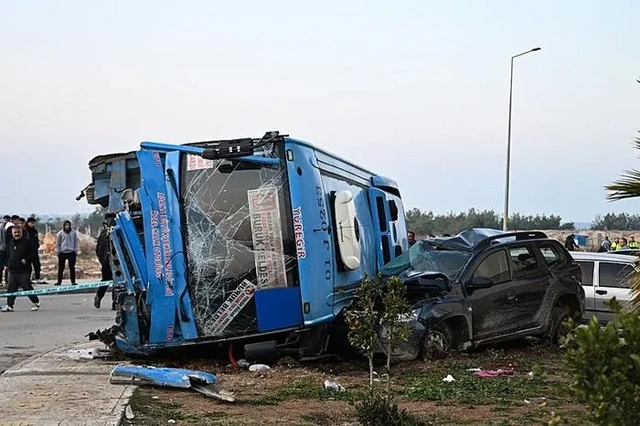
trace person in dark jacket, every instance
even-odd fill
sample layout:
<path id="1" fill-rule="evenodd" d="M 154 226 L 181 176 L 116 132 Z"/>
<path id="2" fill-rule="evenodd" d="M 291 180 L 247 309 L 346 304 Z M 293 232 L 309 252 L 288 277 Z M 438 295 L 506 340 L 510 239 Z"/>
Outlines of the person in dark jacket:
<path id="1" fill-rule="evenodd" d="M 38 250 L 40 246 L 39 235 L 38 231 L 35 226 L 37 220 L 33 217 L 29 217 L 26 221 L 26 224 L 24 230 L 25 237 L 27 237 L 34 245 L 36 249 L 36 254 L 33 260 L 34 279 L 37 284 L 44 284 L 45 282 L 41 277 L 41 265 Z"/>
<path id="2" fill-rule="evenodd" d="M 96 255 L 101 265 L 101 281 L 113 281 L 113 276 L 110 263 L 110 241 L 109 228 L 107 222 L 104 222 L 97 240 L 96 247 Z M 94 296 L 94 306 L 96 309 L 100 309 L 101 301 L 109 287 L 107 286 L 102 286 L 98 288 L 95 298 Z M 116 310 L 116 306 L 113 293 L 112 291 L 112 310 Z"/>
<path id="3" fill-rule="evenodd" d="M 570 234 L 570 235 L 566 237 L 565 244 L 564 243 L 565 247 L 568 251 L 580 251 L 579 247 L 576 243 L 574 234 Z"/>
<path id="4" fill-rule="evenodd" d="M 20 288 L 26 291 L 33 290 L 30 278 L 33 258 L 37 253 L 35 247 L 31 241 L 23 235 L 23 230 L 17 226 L 11 228 L 12 234 L 12 240 L 8 242 L 8 257 L 7 267 L 9 271 L 9 284 L 7 293 L 14 293 Z M 16 297 L 7 297 L 7 305 L 2 308 L 2 312 L 13 312 Z M 37 311 L 41 305 L 36 295 L 28 296 L 32 303 L 31 311 Z"/>
<path id="5" fill-rule="evenodd" d="M 12 215 L 9 221 L 6 222 L 4 226 L 5 240 L 8 244 L 12 239 L 12 233 L 11 229 L 16 226 L 18 222 L 20 217 L 17 215 Z M 9 268 L 5 268 L 5 281 L 8 285 L 9 280 L 8 276 L 10 272 Z M 8 258 L 8 250 L 7 252 L 7 260 Z"/>
<path id="6" fill-rule="evenodd" d="M 10 222 L 11 218 L 10 215 L 4 215 L 3 219 L 0 226 L 0 284 L 4 283 L 3 282 L 5 266 L 8 258 L 6 241 L 6 235 L 4 231 L 6 226 Z"/>
<path id="7" fill-rule="evenodd" d="M 5 235 L 5 239 L 7 242 L 11 241 L 12 237 L 12 233 L 11 229 L 19 223 L 20 216 L 16 215 L 12 215 L 10 221 L 5 224 L 5 230 L 4 228 Z"/>
<path id="8" fill-rule="evenodd" d="M 413 231 L 408 231 L 407 236 L 408 234 L 408 239 L 409 247 L 413 246 L 416 242 L 415 236 L 415 232 Z"/>

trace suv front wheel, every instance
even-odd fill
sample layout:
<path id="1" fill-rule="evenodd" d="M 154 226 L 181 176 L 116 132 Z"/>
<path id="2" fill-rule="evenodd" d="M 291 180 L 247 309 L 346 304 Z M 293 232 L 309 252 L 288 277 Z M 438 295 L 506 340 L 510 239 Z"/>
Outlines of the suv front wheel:
<path id="1" fill-rule="evenodd" d="M 430 328 L 425 337 L 422 348 L 422 357 L 424 361 L 431 361 L 446 357 L 451 349 L 453 340 L 452 332 L 448 326 L 444 323 L 440 323 Z"/>

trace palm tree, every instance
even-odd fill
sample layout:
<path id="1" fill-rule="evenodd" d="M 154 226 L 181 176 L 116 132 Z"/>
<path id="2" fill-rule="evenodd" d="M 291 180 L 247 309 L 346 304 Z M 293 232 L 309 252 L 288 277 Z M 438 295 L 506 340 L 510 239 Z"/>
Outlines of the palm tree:
<path id="1" fill-rule="evenodd" d="M 624 199 L 640 197 L 640 170 L 627 170 L 623 176 L 604 188 L 608 191 L 607 198 L 608 200 L 615 201 Z M 636 138 L 635 142 L 635 148 L 640 150 L 640 138 Z"/>
<path id="2" fill-rule="evenodd" d="M 640 170 L 632 169 L 634 170 L 628 170 L 617 180 L 605 187 L 608 192 L 607 199 L 611 201 L 623 200 L 624 199 L 640 197 Z M 633 276 L 631 284 L 633 297 L 631 303 L 632 309 L 640 309 L 640 273 L 637 273 Z M 635 148 L 640 150 L 640 138 L 636 138 L 635 142 Z M 640 259 L 636 264 L 636 269 L 640 271 Z M 640 78 L 638 81 L 640 83 Z"/>

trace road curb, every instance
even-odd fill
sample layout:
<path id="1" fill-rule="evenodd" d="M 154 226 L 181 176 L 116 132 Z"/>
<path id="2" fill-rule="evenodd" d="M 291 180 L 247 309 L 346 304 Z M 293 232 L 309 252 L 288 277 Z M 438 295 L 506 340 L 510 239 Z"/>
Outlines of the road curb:
<path id="1" fill-rule="evenodd" d="M 8 373 L 7 376 L 11 376 L 12 370 L 19 371 L 24 365 L 37 359 L 45 356 L 54 352 L 67 348 L 71 348 L 80 344 L 74 344 L 76 345 L 63 346 L 43 353 L 34 355 L 26 359 L 21 361 L 5 370 L 0 376 L 1 377 Z"/>
<path id="2" fill-rule="evenodd" d="M 129 401 L 137 387 L 133 385 L 125 385 L 122 394 L 118 400 L 123 402 L 119 405 L 122 407 L 121 410 L 117 425 L 119 426 L 122 425 L 125 418 L 126 407 L 129 405 Z"/>
<path id="3" fill-rule="evenodd" d="M 37 363 L 40 359 L 49 357 L 52 358 L 56 356 L 56 353 L 61 354 L 75 350 L 87 349 L 85 348 L 91 344 L 96 342 L 83 342 L 65 345 L 49 351 L 34 355 L 8 368 L 0 375 L 0 379 L 6 383 L 12 383 L 5 381 L 19 380 L 23 377 L 29 377 L 30 373 L 27 367 L 30 363 Z M 119 395 L 111 401 L 115 401 L 111 407 L 112 419 L 109 424 L 113 425 L 116 420 L 118 425 L 122 425 L 125 417 L 125 411 L 130 399 L 137 387 L 133 385 L 124 385 Z M 34 372 L 39 371 L 44 376 L 69 375 L 83 375 L 83 372 L 62 370 L 54 371 L 55 367 L 49 373 L 45 366 L 45 371 L 35 369 Z M 89 374 L 94 376 L 103 375 L 108 383 L 108 374 L 102 373 L 99 374 L 96 369 L 95 373 Z M 98 358 L 93 360 L 83 360 L 82 362 L 100 361 Z M 49 360 L 43 360 L 42 363 L 48 365 Z M 90 391 L 89 388 L 84 391 Z M 32 424 L 28 422 L 24 424 Z M 0 424 L 3 424 L 0 419 Z"/>

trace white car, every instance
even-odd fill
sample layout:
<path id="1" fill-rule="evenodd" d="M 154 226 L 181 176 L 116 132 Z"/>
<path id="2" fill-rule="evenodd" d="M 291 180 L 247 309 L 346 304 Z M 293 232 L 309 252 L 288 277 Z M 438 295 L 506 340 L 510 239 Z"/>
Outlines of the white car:
<path id="1" fill-rule="evenodd" d="M 634 264 L 638 261 L 639 257 L 634 255 L 605 252 L 571 252 L 572 256 L 582 268 L 582 284 L 585 291 L 585 320 L 589 320 L 595 315 L 603 323 L 611 321 L 614 315 L 605 303 L 614 297 L 624 306 L 631 300 L 630 279 L 632 275 L 640 271 Z"/>

